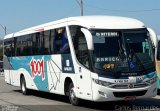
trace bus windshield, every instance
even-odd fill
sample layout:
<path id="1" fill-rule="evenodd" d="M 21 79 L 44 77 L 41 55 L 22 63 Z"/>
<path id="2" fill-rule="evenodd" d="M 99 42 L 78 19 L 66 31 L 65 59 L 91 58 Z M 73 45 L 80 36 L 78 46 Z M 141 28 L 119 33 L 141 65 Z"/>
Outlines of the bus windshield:
<path id="1" fill-rule="evenodd" d="M 126 75 L 130 74 L 127 72 L 132 72 L 132 75 L 138 75 L 144 74 L 144 71 L 147 75 L 148 71 L 155 69 L 154 64 L 154 59 L 152 51 L 151 42 L 149 36 L 147 36 L 147 31 L 143 30 L 137 31 L 117 31 L 99 30 L 95 30 L 90 32 L 92 32 L 92 33 L 94 44 L 93 59 L 94 57 L 94 68 L 98 70 L 103 70 L 103 72 L 110 72 L 119 73 L 122 75 Z"/>

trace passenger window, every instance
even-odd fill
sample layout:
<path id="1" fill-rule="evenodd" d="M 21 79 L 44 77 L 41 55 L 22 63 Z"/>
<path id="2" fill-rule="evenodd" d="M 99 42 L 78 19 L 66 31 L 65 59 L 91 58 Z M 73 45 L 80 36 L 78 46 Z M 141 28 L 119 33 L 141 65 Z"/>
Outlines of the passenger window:
<path id="1" fill-rule="evenodd" d="M 57 28 L 59 29 L 55 29 L 38 32 L 30 34 L 20 36 L 5 40 L 4 44 L 5 54 L 5 55 L 10 57 L 11 56 L 23 56 L 40 55 L 57 54 L 66 54 L 70 53 L 69 42 L 68 44 L 68 39 L 65 28 Z"/>
<path id="2" fill-rule="evenodd" d="M 70 49 L 69 46 L 67 34 L 65 28 L 59 28 L 55 30 L 55 34 L 54 47 L 54 52 L 59 54 L 60 53 L 65 54 L 70 53 Z"/>
<path id="3" fill-rule="evenodd" d="M 50 54 L 50 44 L 49 46 L 50 40 L 50 30 L 46 31 L 44 33 L 44 44 L 43 47 L 45 56 L 46 54 Z"/>
<path id="4" fill-rule="evenodd" d="M 5 40 L 4 43 L 4 53 L 7 57 L 11 57 L 15 55 L 14 50 L 14 38 L 10 38 L 12 39 Z"/>
<path id="5" fill-rule="evenodd" d="M 55 53 L 54 50 L 54 42 L 55 38 L 54 40 L 55 34 L 55 30 L 51 29 L 53 30 L 50 30 L 50 38 L 49 39 L 50 43 L 49 48 L 50 46 L 50 54 L 54 54 Z"/>

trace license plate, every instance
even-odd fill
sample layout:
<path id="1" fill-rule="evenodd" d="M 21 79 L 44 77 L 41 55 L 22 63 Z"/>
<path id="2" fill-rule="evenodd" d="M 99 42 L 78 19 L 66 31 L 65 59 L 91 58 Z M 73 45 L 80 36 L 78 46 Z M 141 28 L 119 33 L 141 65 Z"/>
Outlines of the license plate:
<path id="1" fill-rule="evenodd" d="M 127 96 L 123 99 L 126 101 L 129 101 L 137 99 L 136 98 L 136 96 Z"/>
<path id="2" fill-rule="evenodd" d="M 137 81 L 136 77 L 129 77 L 129 83 L 136 83 L 136 79 Z"/>

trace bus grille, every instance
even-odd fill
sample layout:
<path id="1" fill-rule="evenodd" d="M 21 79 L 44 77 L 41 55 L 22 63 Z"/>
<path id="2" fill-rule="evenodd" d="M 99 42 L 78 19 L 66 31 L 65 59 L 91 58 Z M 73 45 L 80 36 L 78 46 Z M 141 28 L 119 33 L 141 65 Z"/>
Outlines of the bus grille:
<path id="1" fill-rule="evenodd" d="M 129 84 L 113 84 L 115 85 L 111 85 L 110 88 L 121 89 L 131 89 L 129 86 Z M 140 88 L 150 86 L 146 83 L 140 83 L 138 84 L 131 84 L 134 86 L 131 88 Z"/>
<path id="2" fill-rule="evenodd" d="M 144 91 L 139 91 L 125 92 L 113 92 L 114 96 L 116 97 L 120 97 L 133 96 L 142 96 L 146 94 L 147 90 L 142 90 Z"/>

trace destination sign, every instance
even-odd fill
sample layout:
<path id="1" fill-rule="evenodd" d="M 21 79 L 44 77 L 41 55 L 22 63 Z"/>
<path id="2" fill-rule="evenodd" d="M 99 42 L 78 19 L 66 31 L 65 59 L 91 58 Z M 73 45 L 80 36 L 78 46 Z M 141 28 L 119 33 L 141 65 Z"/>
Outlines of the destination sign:
<path id="1" fill-rule="evenodd" d="M 96 62 L 116 62 L 120 61 L 119 57 L 98 57 L 97 59 L 96 57 Z"/>
<path id="2" fill-rule="evenodd" d="M 119 33 L 117 32 L 96 32 L 96 36 L 99 37 L 119 37 Z"/>

